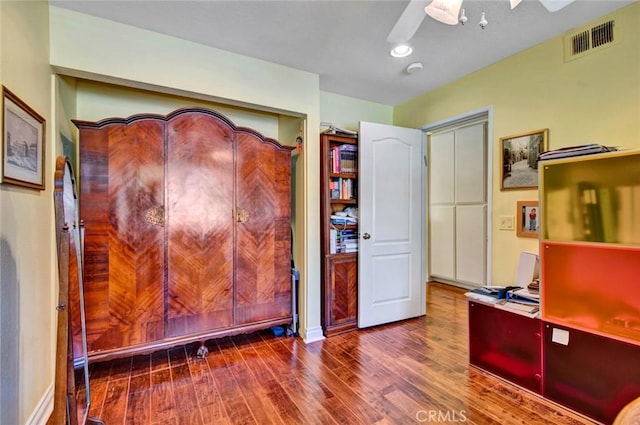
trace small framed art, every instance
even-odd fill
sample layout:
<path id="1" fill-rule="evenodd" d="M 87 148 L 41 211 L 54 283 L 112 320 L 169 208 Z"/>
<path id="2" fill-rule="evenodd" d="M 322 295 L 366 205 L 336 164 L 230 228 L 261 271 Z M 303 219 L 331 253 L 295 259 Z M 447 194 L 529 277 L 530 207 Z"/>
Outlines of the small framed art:
<path id="1" fill-rule="evenodd" d="M 540 215 L 537 201 L 517 201 L 517 225 L 516 232 L 518 237 L 523 237 L 538 238 L 540 222 Z"/>
<path id="2" fill-rule="evenodd" d="M 3 86 L 2 90 L 3 112 L 3 136 L 2 183 L 12 184 L 40 190 L 44 190 L 44 164 L 45 119 L 13 93 Z"/>

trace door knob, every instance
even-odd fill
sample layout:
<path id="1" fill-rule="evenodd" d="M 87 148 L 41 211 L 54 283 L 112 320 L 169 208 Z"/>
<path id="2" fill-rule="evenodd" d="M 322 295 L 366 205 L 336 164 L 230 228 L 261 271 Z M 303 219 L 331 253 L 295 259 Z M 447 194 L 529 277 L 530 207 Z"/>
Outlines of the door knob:
<path id="1" fill-rule="evenodd" d="M 363 235 L 363 239 L 367 240 L 370 239 L 371 235 L 368 233 L 364 233 Z"/>

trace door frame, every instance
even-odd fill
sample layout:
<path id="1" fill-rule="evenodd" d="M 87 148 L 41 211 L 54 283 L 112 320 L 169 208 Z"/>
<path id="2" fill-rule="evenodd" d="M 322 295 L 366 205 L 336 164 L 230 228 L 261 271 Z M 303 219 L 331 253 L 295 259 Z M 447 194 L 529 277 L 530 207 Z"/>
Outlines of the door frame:
<path id="1" fill-rule="evenodd" d="M 438 121 L 426 124 L 420 127 L 424 134 L 423 141 L 423 150 L 427 163 L 427 169 L 430 160 L 427 143 L 429 134 L 444 127 L 451 127 L 468 122 L 475 118 L 487 117 L 487 131 L 486 180 L 486 200 L 487 210 L 485 231 L 487 236 L 486 245 L 487 250 L 486 255 L 486 267 L 487 273 L 486 280 L 489 285 L 492 280 L 492 266 L 493 260 L 492 240 L 493 236 L 492 232 L 493 224 L 492 206 L 493 196 L 493 162 L 494 155 L 493 130 L 493 105 L 489 105 L 484 107 L 457 115 Z M 423 207 L 425 212 L 424 217 L 425 224 L 428 233 L 428 223 L 430 216 L 428 190 L 425 188 L 426 195 Z M 425 264 L 426 280 L 430 275 L 430 254 L 428 242 L 425 241 Z M 429 171 L 425 169 L 425 184 L 428 188 L 428 180 Z"/>

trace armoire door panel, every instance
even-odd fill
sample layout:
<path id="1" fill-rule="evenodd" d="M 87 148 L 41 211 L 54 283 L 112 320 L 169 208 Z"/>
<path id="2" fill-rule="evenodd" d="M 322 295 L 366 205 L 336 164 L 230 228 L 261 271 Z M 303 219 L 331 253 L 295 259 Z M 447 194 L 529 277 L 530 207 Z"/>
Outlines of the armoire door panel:
<path id="1" fill-rule="evenodd" d="M 92 306 L 86 310 L 88 351 L 108 350 L 125 345 L 135 345 L 147 342 L 149 333 L 146 326 L 159 327 L 163 323 L 164 230 L 161 224 L 164 199 L 163 173 L 164 165 L 163 124 L 153 120 L 141 120 L 129 126 L 112 125 L 103 133 L 88 131 L 83 133 L 81 153 L 81 216 L 85 224 L 85 303 Z"/>
<path id="2" fill-rule="evenodd" d="M 86 325 L 88 345 L 90 351 L 95 341 L 108 326 L 109 321 L 108 306 L 108 252 L 104 248 L 108 246 L 109 229 L 108 220 L 108 132 L 90 129 L 84 129 L 82 133 L 82 140 L 80 152 L 80 166 L 79 175 L 81 179 L 80 190 L 80 216 L 85 225 L 85 239 L 84 254 L 85 258 L 84 277 L 84 292 L 85 304 L 91 307 L 86 310 Z M 82 340 L 82 330 L 79 316 L 72 315 L 73 344 L 74 352 L 83 353 Z M 71 285 L 69 289 L 70 298 L 79 299 L 79 289 Z M 79 312 L 80 308 L 74 309 Z"/>
<path id="3" fill-rule="evenodd" d="M 285 317 L 291 314 L 291 235 L 290 152 L 273 143 L 262 141 L 249 132 L 239 132 L 236 136 L 236 182 L 238 218 L 236 232 L 236 325 L 278 317 Z"/>
<path id="4" fill-rule="evenodd" d="M 212 116 L 199 114 L 182 114 L 168 122 L 167 133 L 166 182 L 167 192 L 167 284 L 168 288 L 167 311 L 167 337 L 171 337 L 230 326 L 233 320 L 233 210 L 234 172 L 233 137 L 231 129 Z"/>

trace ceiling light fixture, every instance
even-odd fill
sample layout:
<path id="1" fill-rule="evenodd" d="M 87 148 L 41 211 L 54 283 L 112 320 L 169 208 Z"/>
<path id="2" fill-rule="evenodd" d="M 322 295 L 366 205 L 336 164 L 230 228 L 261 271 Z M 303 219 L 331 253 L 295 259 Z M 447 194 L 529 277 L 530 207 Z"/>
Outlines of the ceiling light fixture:
<path id="1" fill-rule="evenodd" d="M 394 47 L 390 52 L 391 56 L 398 58 L 406 57 L 410 55 L 411 54 L 413 50 L 410 46 L 405 44 L 401 44 Z"/>
<path id="2" fill-rule="evenodd" d="M 425 7 L 425 13 L 440 22 L 451 25 L 455 25 L 459 23 L 463 26 L 468 20 L 464 8 L 460 11 L 463 0 L 432 0 L 434 1 Z M 479 23 L 480 29 L 485 29 L 488 24 L 485 13 L 483 10 Z M 521 0 L 511 0 L 512 8 L 516 6 Z"/>
<path id="3" fill-rule="evenodd" d="M 425 7 L 426 14 L 438 21 L 450 25 L 457 25 L 459 21 L 459 13 L 463 0 L 435 0 Z"/>
<path id="4" fill-rule="evenodd" d="M 405 43 L 412 39 L 418 29 L 422 24 L 426 15 L 440 22 L 454 26 L 459 23 L 463 26 L 468 20 L 463 8 L 461 16 L 457 16 L 464 0 L 409 0 L 408 4 L 390 32 L 386 40 L 390 43 Z M 555 12 L 577 1 L 578 0 L 537 0 L 550 12 Z M 508 0 L 512 9 L 516 8 L 519 4 L 529 1 L 533 2 L 535 0 Z M 481 26 L 486 27 L 488 24 L 486 13 Z"/>
<path id="5" fill-rule="evenodd" d="M 463 8 L 460 15 L 459 21 L 461 25 L 465 25 L 465 24 L 468 20 L 465 13 L 465 9 Z"/>
<path id="6" fill-rule="evenodd" d="M 488 24 L 488 22 L 486 19 L 485 13 L 484 10 L 481 14 L 481 18 L 478 25 L 479 25 L 481 29 L 485 29 Z"/>

